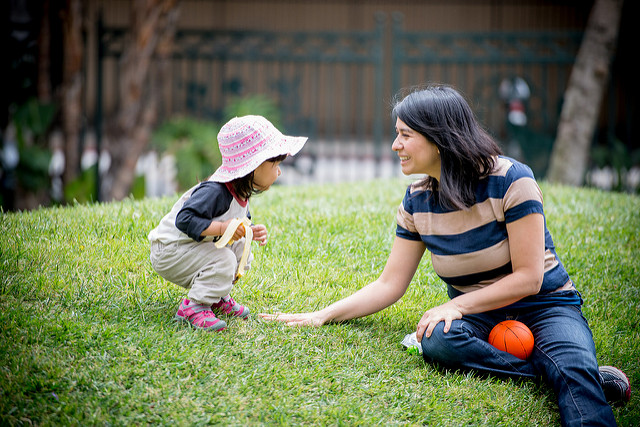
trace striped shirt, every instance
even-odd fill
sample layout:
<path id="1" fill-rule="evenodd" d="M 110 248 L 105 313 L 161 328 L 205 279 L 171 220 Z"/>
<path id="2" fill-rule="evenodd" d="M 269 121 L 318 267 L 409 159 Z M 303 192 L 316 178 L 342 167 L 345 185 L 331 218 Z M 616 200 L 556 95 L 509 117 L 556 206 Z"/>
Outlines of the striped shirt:
<path id="1" fill-rule="evenodd" d="M 490 285 L 512 272 L 507 224 L 534 213 L 544 214 L 542 193 L 529 167 L 512 159 L 501 156 L 497 158 L 493 173 L 479 181 L 475 193 L 476 203 L 466 210 L 448 210 L 435 203 L 429 190 L 416 184 L 410 185 L 398 210 L 396 235 L 401 238 L 423 242 L 430 252 L 434 270 L 448 286 L 449 296 L 452 297 Z M 557 254 L 545 220 L 545 244 L 544 277 L 540 292 L 536 295 L 527 297 L 513 304 L 508 308 L 517 308 L 534 305 L 581 304 L 581 300 Z"/>

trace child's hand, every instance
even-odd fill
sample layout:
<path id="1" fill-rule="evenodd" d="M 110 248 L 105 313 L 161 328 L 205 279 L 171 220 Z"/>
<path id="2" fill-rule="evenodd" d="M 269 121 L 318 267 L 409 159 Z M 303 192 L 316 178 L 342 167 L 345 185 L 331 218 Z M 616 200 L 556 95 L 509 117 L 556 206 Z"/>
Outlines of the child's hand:
<path id="1" fill-rule="evenodd" d="M 241 239 L 241 238 L 245 236 L 245 229 L 243 224 L 240 224 L 235 231 L 235 232 L 232 238 L 233 241 L 237 241 Z M 226 231 L 232 221 L 231 219 L 224 222 L 223 234 Z"/>
<path id="2" fill-rule="evenodd" d="M 252 225 L 251 228 L 253 232 L 253 239 L 254 241 L 258 241 L 260 246 L 262 246 L 266 245 L 267 241 L 267 230 L 265 226 L 261 224 L 255 224 L 257 225 Z"/>

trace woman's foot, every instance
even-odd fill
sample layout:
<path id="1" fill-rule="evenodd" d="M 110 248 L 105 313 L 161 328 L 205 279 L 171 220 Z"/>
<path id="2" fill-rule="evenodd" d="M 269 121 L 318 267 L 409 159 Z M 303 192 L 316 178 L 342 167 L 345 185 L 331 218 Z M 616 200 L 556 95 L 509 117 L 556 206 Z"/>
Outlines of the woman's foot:
<path id="1" fill-rule="evenodd" d="M 611 366 L 599 366 L 600 382 L 606 398 L 611 404 L 623 404 L 629 401 L 631 393 L 630 383 L 626 375 L 618 368 Z"/>

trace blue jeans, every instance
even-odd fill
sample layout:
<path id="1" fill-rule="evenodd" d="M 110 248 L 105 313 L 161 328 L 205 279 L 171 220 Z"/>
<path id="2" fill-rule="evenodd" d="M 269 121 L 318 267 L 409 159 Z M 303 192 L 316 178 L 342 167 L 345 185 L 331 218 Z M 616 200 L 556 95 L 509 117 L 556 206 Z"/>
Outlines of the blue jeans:
<path id="1" fill-rule="evenodd" d="M 440 322 L 434 330 L 430 338 L 422 338 L 423 357 L 429 362 L 436 362 L 445 368 L 472 370 L 491 375 L 524 378 L 543 378 L 553 389 L 557 397 L 562 424 L 568 426 L 615 426 L 616 422 L 613 413 L 604 396 L 599 380 L 598 365 L 591 331 L 579 307 L 567 305 L 532 309 L 498 310 L 467 316 L 453 322 L 448 334 L 443 332 L 444 323 Z M 506 319 L 520 320 L 530 328 L 534 336 L 535 344 L 533 352 L 527 361 L 495 348 L 487 342 L 489 333 L 495 324 Z"/>

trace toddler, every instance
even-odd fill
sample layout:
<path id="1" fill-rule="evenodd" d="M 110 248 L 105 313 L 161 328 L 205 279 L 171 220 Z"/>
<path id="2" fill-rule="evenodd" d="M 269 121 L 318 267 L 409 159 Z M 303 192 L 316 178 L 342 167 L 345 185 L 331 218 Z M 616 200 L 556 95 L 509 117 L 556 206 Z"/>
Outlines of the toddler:
<path id="1" fill-rule="evenodd" d="M 249 200 L 252 195 L 268 190 L 281 173 L 279 165 L 289 155 L 294 155 L 301 150 L 308 138 L 285 136 L 266 119 L 260 116 L 235 117 L 224 125 L 217 136 L 223 163 L 209 179 L 196 185 L 183 194 L 170 211 L 149 234 L 151 263 L 155 271 L 163 278 L 189 290 L 187 297 L 182 302 L 175 316 L 177 320 L 187 322 L 195 328 L 210 331 L 220 331 L 226 328 L 226 322 L 216 317 L 216 313 L 245 319 L 249 314 L 248 308 L 234 301 L 229 293 L 237 279 L 249 269 L 252 258 L 250 251 L 251 240 L 258 241 L 261 246 L 267 243 L 267 230 L 265 225 L 250 223 Z"/>

